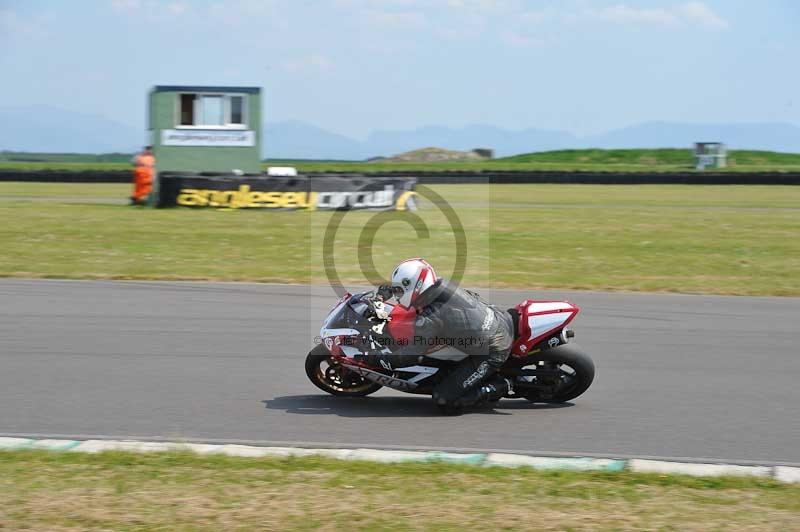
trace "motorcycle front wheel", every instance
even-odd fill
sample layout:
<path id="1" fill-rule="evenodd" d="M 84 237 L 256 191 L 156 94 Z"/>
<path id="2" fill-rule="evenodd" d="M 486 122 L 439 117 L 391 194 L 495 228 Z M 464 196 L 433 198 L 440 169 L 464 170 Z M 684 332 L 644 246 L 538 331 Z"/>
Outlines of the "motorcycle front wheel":
<path id="1" fill-rule="evenodd" d="M 343 397 L 361 397 L 369 395 L 379 390 L 382 386 L 370 381 L 340 365 L 330 354 L 324 345 L 319 344 L 307 356 L 305 363 L 305 371 L 310 381 L 318 388 L 332 395 Z"/>

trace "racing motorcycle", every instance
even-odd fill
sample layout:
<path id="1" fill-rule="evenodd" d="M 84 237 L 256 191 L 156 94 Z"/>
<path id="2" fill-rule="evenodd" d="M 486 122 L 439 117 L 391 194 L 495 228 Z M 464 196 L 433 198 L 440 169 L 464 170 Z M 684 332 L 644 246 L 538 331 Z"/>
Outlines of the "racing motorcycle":
<path id="1" fill-rule="evenodd" d="M 346 293 L 327 316 L 320 331 L 319 343 L 307 356 L 305 363 L 306 374 L 315 386 L 334 396 L 361 397 L 369 395 L 384 387 L 409 393 L 432 395 L 434 387 L 468 355 L 446 342 L 436 342 L 424 351 L 417 364 L 389 369 L 382 366 L 371 366 L 365 362 L 369 358 L 358 356 L 377 352 L 390 353 L 392 348 L 420 340 L 413 336 L 416 311 L 388 303 L 379 293 L 369 291 L 356 294 Z M 587 390 L 593 381 L 595 369 L 591 358 L 575 344 L 570 342 L 575 333 L 568 326 L 579 312 L 579 308 L 568 301 L 547 301 L 525 300 L 509 311 L 514 322 L 514 340 L 510 355 L 497 375 L 511 379 L 512 389 L 505 397 L 520 398 L 537 403 L 563 403 L 578 397 Z"/>

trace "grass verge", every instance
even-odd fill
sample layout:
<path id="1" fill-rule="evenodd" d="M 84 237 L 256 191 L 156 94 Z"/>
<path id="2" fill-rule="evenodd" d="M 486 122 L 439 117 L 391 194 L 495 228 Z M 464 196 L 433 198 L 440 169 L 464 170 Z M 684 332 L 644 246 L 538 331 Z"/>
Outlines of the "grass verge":
<path id="1" fill-rule="evenodd" d="M 620 473 L 541 472 L 528 469 L 483 468 L 436 463 L 382 465 L 317 458 L 242 458 L 173 452 L 145 454 L 110 452 L 94 454 L 24 450 L 0 452 L 0 527 L 11 529 L 63 530 L 214 530 L 225 529 L 318 530 L 455 530 L 492 528 L 558 530 L 581 529 L 658 529 L 691 530 L 727 529 L 794 530 L 800 517 L 800 487 L 764 479 L 708 478 Z"/>
<path id="2" fill-rule="evenodd" d="M 445 185 L 432 187 L 448 200 L 463 224 L 468 244 L 468 261 L 464 281 L 471 286 L 655 291 L 756 295 L 800 295 L 800 187 L 761 186 Z M 277 282 L 327 282 L 321 254 L 323 236 L 332 213 L 322 212 L 271 212 L 174 209 L 152 210 L 97 202 L 104 199 L 119 201 L 130 193 L 127 185 L 0 183 L 0 275 L 32 277 L 233 280 Z M 359 238 L 364 228 L 376 220 L 374 212 L 356 211 L 347 214 L 335 240 L 335 261 L 342 280 L 355 283 L 373 282 L 361 274 L 357 251 L 369 252 L 379 272 L 388 272 L 396 262 L 409 256 L 426 256 L 446 275 L 453 270 L 456 234 L 436 207 L 423 205 L 419 213 L 431 232 L 421 239 L 407 226 L 407 213 L 387 213 L 370 249 Z"/>

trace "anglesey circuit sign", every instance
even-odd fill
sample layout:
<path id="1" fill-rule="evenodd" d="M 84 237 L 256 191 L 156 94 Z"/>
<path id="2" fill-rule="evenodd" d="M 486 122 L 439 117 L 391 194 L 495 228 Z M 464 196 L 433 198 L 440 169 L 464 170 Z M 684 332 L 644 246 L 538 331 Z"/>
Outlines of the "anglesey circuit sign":
<path id="1" fill-rule="evenodd" d="M 287 177 L 257 176 L 214 176 L 160 175 L 159 207 L 179 206 L 198 208 L 289 210 L 352 210 L 359 209 L 382 210 L 410 210 L 416 208 L 414 186 L 417 181 L 413 178 L 365 178 L 353 176 Z"/>
<path id="2" fill-rule="evenodd" d="M 323 209 L 404 209 L 413 192 L 406 193 L 397 198 L 393 185 L 388 185 L 382 190 L 371 191 L 309 192 L 252 191 L 250 185 L 242 184 L 235 190 L 191 189 L 185 188 L 180 190 L 176 201 L 176 205 L 195 207 L 260 208 L 275 208 L 312 210 Z"/>
<path id="3" fill-rule="evenodd" d="M 236 147 L 251 147 L 255 145 L 255 132 L 251 130 L 206 130 L 184 129 L 166 129 L 161 131 L 161 145 L 168 146 L 203 146 Z"/>

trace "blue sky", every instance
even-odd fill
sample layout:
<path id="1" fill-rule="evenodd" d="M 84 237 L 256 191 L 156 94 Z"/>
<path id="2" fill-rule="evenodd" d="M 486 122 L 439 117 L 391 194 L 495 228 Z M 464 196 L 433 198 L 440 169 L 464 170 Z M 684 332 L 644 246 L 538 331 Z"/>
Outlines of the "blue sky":
<path id="1" fill-rule="evenodd" d="M 457 127 L 478 123 L 514 129 L 536 127 L 590 134 L 649 120 L 700 122 L 784 121 L 800 125 L 800 2 L 785 0 L 750 1 L 480 0 L 292 0 L 188 1 L 184 0 L 32 1 L 0 0 L 0 106 L 43 104 L 96 114 L 144 128 L 145 94 L 155 84 L 261 85 L 265 92 L 265 112 L 269 121 L 300 120 L 358 138 L 375 129 L 403 129 L 432 124 Z"/>

